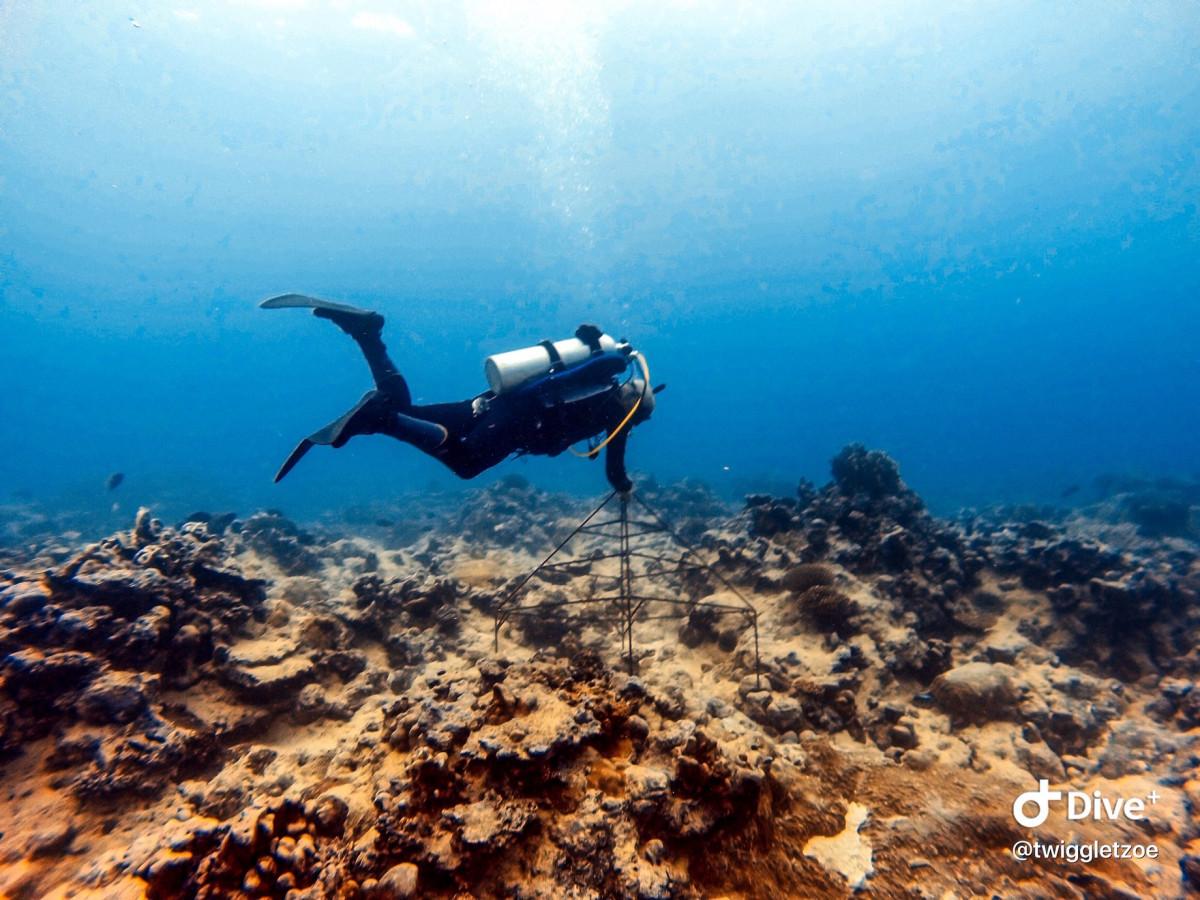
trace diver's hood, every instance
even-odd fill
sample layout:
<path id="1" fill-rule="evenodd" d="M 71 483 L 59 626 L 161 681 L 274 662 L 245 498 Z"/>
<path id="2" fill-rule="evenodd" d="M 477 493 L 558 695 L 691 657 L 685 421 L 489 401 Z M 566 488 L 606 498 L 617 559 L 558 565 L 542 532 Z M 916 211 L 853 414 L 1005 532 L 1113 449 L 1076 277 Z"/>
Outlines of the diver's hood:
<path id="1" fill-rule="evenodd" d="M 645 421 L 654 412 L 656 401 L 653 389 L 648 386 L 642 377 L 636 376 L 628 381 L 622 388 L 622 398 L 627 408 L 641 396 L 641 403 L 634 419 L 635 422 Z"/>

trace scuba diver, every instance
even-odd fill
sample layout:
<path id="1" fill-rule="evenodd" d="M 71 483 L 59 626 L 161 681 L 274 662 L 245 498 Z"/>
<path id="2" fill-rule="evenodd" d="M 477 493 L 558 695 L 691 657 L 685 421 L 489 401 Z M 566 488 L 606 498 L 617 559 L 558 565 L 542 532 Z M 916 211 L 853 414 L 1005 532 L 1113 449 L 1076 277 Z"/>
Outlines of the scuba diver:
<path id="1" fill-rule="evenodd" d="M 573 338 L 490 356 L 484 365 L 490 389 L 471 399 L 450 403 L 413 404 L 407 383 L 389 356 L 381 336 L 385 318 L 378 313 L 312 297 L 288 293 L 262 301 L 260 308 L 310 308 L 315 316 L 329 320 L 356 342 L 367 362 L 375 384 L 348 412 L 299 442 L 275 476 L 280 482 L 314 445 L 344 446 L 355 435 L 382 434 L 410 444 L 443 463 L 462 479 L 470 479 L 514 454 L 558 455 L 566 449 L 593 460 L 606 448 L 606 476 L 613 489 L 625 495 L 634 488 L 623 463 L 630 428 L 648 419 L 654 410 L 654 397 L 665 385 L 650 389 L 648 368 L 644 357 L 623 340 L 618 342 L 593 325 L 580 325 Z M 588 439 L 592 441 L 584 454 L 574 450 L 572 444 Z M 619 376 L 633 369 L 631 376 L 622 381 Z"/>

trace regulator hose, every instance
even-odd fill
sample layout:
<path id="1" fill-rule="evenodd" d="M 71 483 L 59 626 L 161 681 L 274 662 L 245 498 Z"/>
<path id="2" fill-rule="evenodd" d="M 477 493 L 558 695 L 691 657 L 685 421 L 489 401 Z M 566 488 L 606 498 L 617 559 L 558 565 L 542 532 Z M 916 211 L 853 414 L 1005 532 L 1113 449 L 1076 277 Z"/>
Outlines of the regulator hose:
<path id="1" fill-rule="evenodd" d="M 633 406 L 613 432 L 599 444 L 582 453 L 572 447 L 568 448 L 576 457 L 594 459 L 603 448 L 623 431 L 640 407 L 650 383 L 650 374 L 644 356 L 635 350 L 632 355 L 641 368 L 644 380 L 642 390 Z"/>

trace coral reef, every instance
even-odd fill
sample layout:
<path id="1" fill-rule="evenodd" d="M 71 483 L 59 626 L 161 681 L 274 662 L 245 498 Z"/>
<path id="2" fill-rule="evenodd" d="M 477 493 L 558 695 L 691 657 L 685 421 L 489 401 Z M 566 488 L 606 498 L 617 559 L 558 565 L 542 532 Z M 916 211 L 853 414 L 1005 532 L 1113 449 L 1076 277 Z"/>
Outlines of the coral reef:
<path id="1" fill-rule="evenodd" d="M 60 534 L 11 546 L 0 570 L 0 747 L 4 776 L 0 895 L 335 898 L 434 897 L 844 897 L 863 889 L 882 896 L 1183 896 L 1200 880 L 1197 655 L 1200 551 L 1166 520 L 1138 513 L 978 510 L 951 522 L 932 517 L 886 454 L 851 445 L 835 457 L 829 485 L 801 484 L 794 497 L 750 496 L 735 515 L 700 484 L 648 485 L 645 496 L 757 607 L 761 671 L 756 673 L 751 632 L 702 605 L 678 619 L 636 623 L 637 675 L 621 672 L 608 618 L 571 601 L 595 597 L 606 573 L 601 544 L 529 588 L 545 608 L 492 632 L 495 603 L 578 521 L 584 505 L 511 478 L 477 492 L 459 509 L 396 512 L 372 505 L 362 529 L 300 527 L 274 511 L 244 518 L 197 513 L 173 528 L 140 511 L 131 529 L 87 546 Z M 1157 798 L 1141 821 L 1051 817 L 1035 831 L 1038 840 L 1153 842 L 1156 862 L 1015 860 L 1009 848 L 1033 835 L 1012 817 L 1012 801 L 1041 778 L 1067 790 Z M 683 598 L 728 599 L 721 579 L 660 569 Z"/>
<path id="2" fill-rule="evenodd" d="M 1125 522 L 1133 524 L 1142 536 L 1153 538 L 1175 537 L 1200 539 L 1200 481 L 1175 478 L 1149 479 L 1111 476 L 1096 478 L 1095 488 L 1101 493 L 1101 500 L 1087 511 L 1091 517 L 1114 522 Z"/>
<path id="3" fill-rule="evenodd" d="M 175 770 L 181 763 L 201 763 L 210 743 L 208 735 L 176 727 L 156 712 L 153 703 L 163 691 L 184 690 L 195 684 L 212 665 L 219 646 L 230 643 L 247 622 L 263 615 L 264 581 L 246 577 L 229 563 L 229 550 L 198 523 L 178 531 L 164 527 L 143 508 L 131 531 L 87 547 L 64 564 L 45 571 L 38 577 L 6 574 L 0 598 L 0 673 L 3 677 L 4 712 L 0 748 L 8 751 L 59 728 L 80 723 L 122 726 L 123 738 L 114 746 L 94 735 L 70 733 L 60 739 L 51 759 L 72 771 L 76 791 L 111 792 L 130 786 L 153 790 L 153 779 L 139 777 L 139 771 Z"/>

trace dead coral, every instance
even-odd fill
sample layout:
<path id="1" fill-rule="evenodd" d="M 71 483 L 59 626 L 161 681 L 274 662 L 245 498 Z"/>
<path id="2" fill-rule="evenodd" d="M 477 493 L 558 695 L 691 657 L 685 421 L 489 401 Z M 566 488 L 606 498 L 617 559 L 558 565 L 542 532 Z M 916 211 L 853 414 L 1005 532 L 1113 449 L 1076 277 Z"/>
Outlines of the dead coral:
<path id="1" fill-rule="evenodd" d="M 898 467 L 884 454 L 851 444 L 835 460 L 835 480 L 819 491 L 803 485 L 796 499 L 751 495 L 741 516 L 746 535 L 714 541 L 724 572 L 756 591 L 788 586 L 789 578 L 802 582 L 811 576 L 799 566 L 835 562 L 855 577 L 871 577 L 881 591 L 917 616 L 921 632 L 943 636 L 955 630 L 956 599 L 978 587 L 978 576 L 987 564 L 986 555 L 967 543 L 960 529 L 929 516 L 920 498 L 899 480 Z M 784 568 L 777 585 L 764 580 L 763 568 L 774 563 Z"/>
<path id="2" fill-rule="evenodd" d="M 850 634 L 857 630 L 856 619 L 860 611 L 859 605 L 854 599 L 832 587 L 826 586 L 814 586 L 803 592 L 798 599 L 799 607 L 803 614 L 812 620 L 820 627 L 834 630 L 840 634 Z"/>
<path id="3" fill-rule="evenodd" d="M 255 513 L 239 525 L 235 522 L 232 527 L 239 531 L 245 543 L 257 552 L 274 561 L 286 575 L 304 575 L 319 572 L 322 563 L 313 550 L 316 540 L 313 535 L 301 529 L 293 522 L 276 511 Z"/>
<path id="4" fill-rule="evenodd" d="M 142 510 L 132 530 L 90 546 L 63 565 L 46 573 L 39 584 L 20 580 L 5 590 L 15 597 L 0 612 L 0 647 L 9 651 L 0 663 L 4 678 L 1 690 L 15 702 L 3 736 L 8 750 L 40 736 L 59 723 L 82 719 L 95 723 L 122 724 L 144 719 L 155 727 L 148 707 L 161 687 L 186 688 L 210 671 L 218 649 L 229 644 L 246 624 L 262 614 L 263 582 L 244 577 L 233 565 L 227 549 L 200 524 L 178 531 L 164 527 Z"/>
<path id="5" fill-rule="evenodd" d="M 831 467 L 834 480 L 841 492 L 846 495 L 865 494 L 875 499 L 899 493 L 901 486 L 898 465 L 886 454 L 878 450 L 869 451 L 861 444 L 846 445 L 832 460 Z"/>
<path id="6" fill-rule="evenodd" d="M 514 482 L 486 502 L 509 504 L 506 530 L 477 533 L 469 550 L 498 574 L 482 583 L 464 574 L 459 535 L 436 533 L 400 550 L 356 540 L 314 542 L 322 577 L 285 579 L 264 604 L 236 566 L 245 540 L 200 524 L 165 530 L 147 514 L 111 547 L 0 571 L 0 650 L 5 656 L 0 731 L 22 745 L 44 733 L 45 767 L 29 753 L 15 760 L 55 802 L 88 800 L 63 826 L 5 828 L 27 895 L 83 887 L 118 895 L 138 873 L 156 896 L 378 897 L 383 896 L 844 896 L 845 874 L 804 853 L 813 838 L 842 832 L 853 803 L 870 813 L 852 839 L 872 851 L 876 894 L 1028 893 L 1034 883 L 1050 892 L 1133 890 L 1143 896 L 1176 894 L 1195 783 L 1198 653 L 1187 649 L 1197 626 L 1197 555 L 1181 543 L 1109 545 L 1077 517 L 1066 526 L 1040 511 L 998 521 L 979 515 L 954 524 L 932 518 L 908 488 L 847 491 L 835 481 L 819 491 L 803 484 L 793 499 L 756 498 L 734 522 L 711 522 L 699 540 L 731 582 L 756 591 L 764 660 L 761 686 L 747 667 L 744 638 L 730 657 L 713 651 L 738 641 L 726 621 L 697 607 L 682 627 L 683 645 L 640 621 L 641 678 L 611 674 L 608 659 L 588 650 L 601 619 L 511 629 L 518 640 L 541 643 L 522 663 L 491 657 L 490 631 L 473 627 L 492 593 L 517 573 L 502 560 L 537 491 Z M 1164 803 L 1149 823 L 1165 858 L 1155 870 L 1081 867 L 1067 878 L 1051 866 L 1015 868 L 1007 847 L 1022 836 L 1010 817 L 1016 770 L 1055 781 L 1154 776 Z M 588 559 L 531 590 L 569 600 L 589 596 L 596 560 Z M 825 634 L 798 639 L 787 615 L 802 615 Z M 708 596 L 715 584 L 684 585 L 679 596 Z M 39 703 L 46 727 L 37 733 L 27 707 Z M 17 622 L 54 623 L 50 630 L 11 631 Z M 124 665 L 141 652 L 158 671 Z M 123 847 L 130 823 L 145 833 Z M 42 579 L 46 568 L 75 586 Z M 15 891 L 0 870 L 0 893 Z"/>
<path id="7" fill-rule="evenodd" d="M 578 518 L 584 511 L 581 505 L 572 502 L 562 495 L 549 494 L 534 487 L 520 475 L 510 475 L 474 494 L 471 501 L 462 505 L 459 515 L 448 523 L 448 533 L 460 535 L 469 542 L 498 547 L 532 550 L 552 544 L 561 518 Z"/>
<path id="8" fill-rule="evenodd" d="M 1016 670 L 1006 664 L 994 664 L 975 662 L 954 668 L 938 676 L 932 684 L 932 693 L 939 705 L 958 721 L 982 723 L 1011 716 L 1015 713 L 1021 690 Z"/>
<path id="9" fill-rule="evenodd" d="M 1200 574 L 1195 567 L 1195 554 L 1153 544 L 1135 546 L 1123 551 L 1087 535 L 1066 535 L 1061 527 L 1042 523 L 1033 529 L 997 519 L 994 514 L 975 516 L 968 521 L 970 542 L 998 573 L 1011 578 L 1027 590 L 1044 593 L 1054 609 L 1056 619 L 1041 630 L 1032 621 L 1026 626 L 1027 636 L 1074 665 L 1097 665 L 1105 672 L 1127 681 L 1165 672 L 1180 675 L 1192 674 L 1197 665 L 1188 658 L 1195 628 L 1200 624 Z"/>
<path id="10" fill-rule="evenodd" d="M 313 897 L 372 895 L 387 881 L 415 882 L 426 896 L 463 892 L 518 896 L 540 882 L 560 895 L 659 896 L 695 895 L 688 873 L 695 868 L 717 878 L 713 861 L 743 833 L 767 839 L 771 804 L 782 800 L 766 768 L 730 759 L 713 739 L 694 729 L 683 741 L 662 740 L 639 712 L 651 700 L 636 680 L 611 676 L 600 661 L 583 652 L 574 662 L 517 665 L 487 660 L 479 676 L 458 675 L 429 682 L 429 694 L 419 701 L 400 697 L 385 712 L 382 740 L 403 758 L 402 774 L 380 782 L 373 813 L 356 834 L 341 834 L 345 812 L 287 800 L 216 829 L 206 826 L 144 863 L 139 871 L 154 885 L 153 896 L 217 896 L 240 890 L 253 896 L 281 896 L 288 890 L 306 890 Z M 628 848 L 655 848 L 630 856 Z"/>
<path id="11" fill-rule="evenodd" d="M 352 588 L 357 598 L 359 608 L 378 630 L 385 632 L 394 626 L 405 627 L 411 625 L 433 625 L 444 634 L 451 635 L 458 632 L 460 618 L 456 602 L 458 598 L 472 592 L 466 586 L 454 579 L 430 575 L 395 578 L 387 581 L 376 575 L 365 575 L 355 581 Z"/>
<path id="12" fill-rule="evenodd" d="M 788 568 L 781 580 L 781 586 L 785 589 L 801 595 L 810 588 L 820 586 L 832 586 L 835 582 L 835 574 L 832 568 L 826 565 L 817 563 L 801 563 Z"/>
<path id="13" fill-rule="evenodd" d="M 244 812 L 235 823 L 200 827 L 171 847 L 153 853 L 136 867 L 136 874 L 147 881 L 149 898 L 191 897 L 210 898 L 237 896 L 281 898 L 293 891 L 307 891 L 309 896 L 324 898 L 349 898 L 360 896 L 360 885 L 349 870 L 349 846 L 340 839 L 345 818 L 344 805 L 335 798 L 324 798 L 306 805 L 286 798 L 262 810 Z"/>

